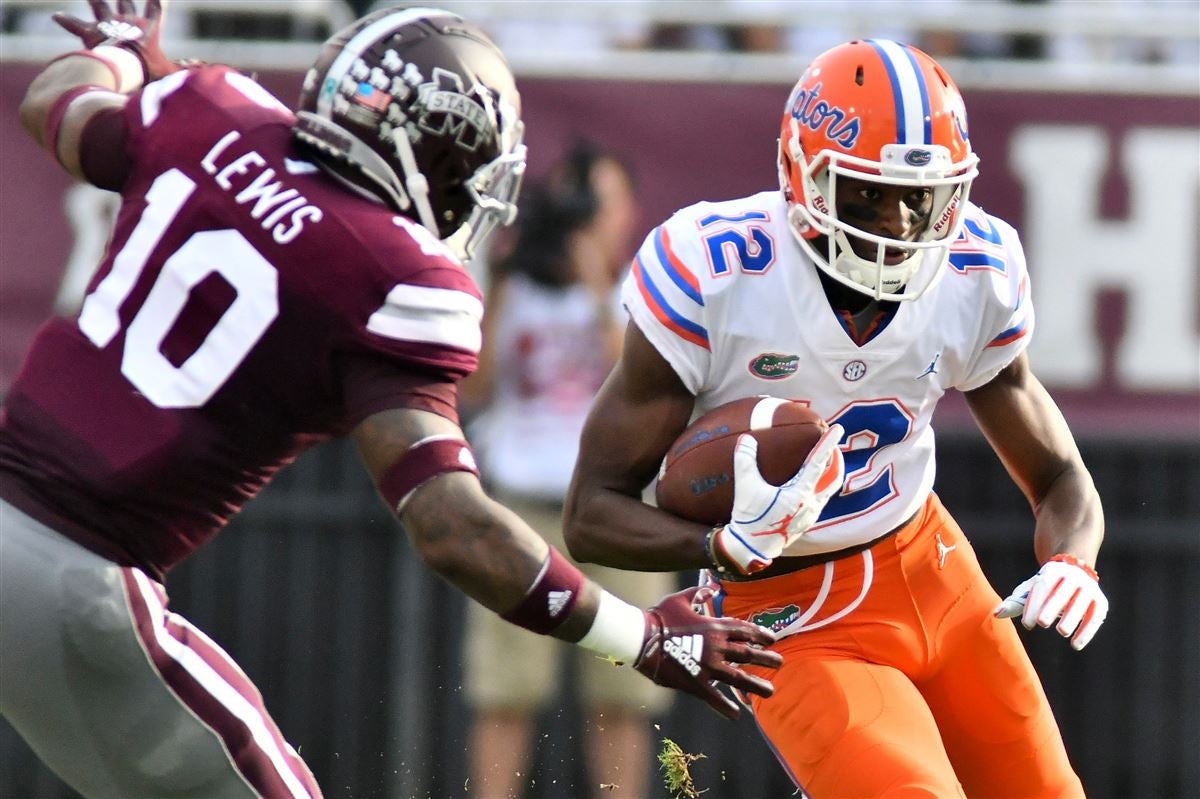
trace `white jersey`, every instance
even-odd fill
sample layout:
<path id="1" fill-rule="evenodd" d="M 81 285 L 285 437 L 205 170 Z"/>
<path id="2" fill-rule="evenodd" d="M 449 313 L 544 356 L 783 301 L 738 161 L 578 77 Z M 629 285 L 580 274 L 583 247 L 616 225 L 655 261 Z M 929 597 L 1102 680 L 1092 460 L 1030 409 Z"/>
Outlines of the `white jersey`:
<path id="1" fill-rule="evenodd" d="M 931 418 L 938 401 L 947 389 L 972 390 L 988 382 L 1026 347 L 1035 322 L 1026 267 L 1017 233 L 1011 226 L 971 204 L 941 281 L 917 300 L 902 303 L 886 327 L 862 346 L 855 345 L 827 299 L 816 268 L 788 230 L 785 199 L 777 189 L 733 201 L 695 204 L 678 212 L 648 235 L 623 286 L 622 299 L 633 320 L 696 397 L 697 414 L 739 398 L 764 394 L 803 401 L 831 423 L 843 425 L 846 478 L 842 491 L 831 499 L 815 526 L 786 549 L 787 555 L 809 555 L 841 549 L 873 540 L 908 519 L 926 500 L 935 480 L 935 449 Z"/>
<path id="2" fill-rule="evenodd" d="M 472 441 L 478 447 L 482 471 L 494 488 L 510 494 L 557 501 L 564 498 L 578 454 L 579 440 L 588 409 L 612 365 L 605 343 L 602 322 L 592 292 L 581 283 L 560 287 L 542 287 L 521 274 L 508 280 L 503 301 L 488 344 L 496 354 L 498 364 L 493 403 L 471 429 Z"/>

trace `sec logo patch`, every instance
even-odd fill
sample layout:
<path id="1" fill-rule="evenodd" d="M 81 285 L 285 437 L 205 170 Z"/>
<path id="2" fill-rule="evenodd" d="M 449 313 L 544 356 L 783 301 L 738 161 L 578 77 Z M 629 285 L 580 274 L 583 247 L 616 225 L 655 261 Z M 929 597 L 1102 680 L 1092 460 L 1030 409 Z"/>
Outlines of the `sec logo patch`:
<path id="1" fill-rule="evenodd" d="M 845 364 L 842 373 L 844 378 L 849 381 L 856 381 L 861 379 L 867 373 L 867 366 L 862 360 L 853 360 Z"/>

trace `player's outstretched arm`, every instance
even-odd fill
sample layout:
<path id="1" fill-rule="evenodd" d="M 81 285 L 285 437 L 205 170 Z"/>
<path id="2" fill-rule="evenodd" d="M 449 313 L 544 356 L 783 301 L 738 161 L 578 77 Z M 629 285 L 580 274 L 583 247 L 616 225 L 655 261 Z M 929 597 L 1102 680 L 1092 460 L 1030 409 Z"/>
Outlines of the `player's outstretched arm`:
<path id="1" fill-rule="evenodd" d="M 1027 356 L 1022 354 L 985 386 L 965 394 L 974 417 L 1008 471 L 1028 499 L 1036 517 L 1034 549 L 1042 569 L 1013 592 L 996 611 L 999 618 L 1020 615 L 1026 628 L 1053 626 L 1079 650 L 1089 642 L 1107 614 L 1108 600 L 1100 589 L 1094 566 L 1105 530 L 1100 498 L 1062 413 L 1029 368 Z"/>
<path id="2" fill-rule="evenodd" d="M 421 410 L 399 409 L 374 414 L 353 433 L 367 468 L 387 503 L 396 510 L 420 558 L 438 574 L 511 623 L 573 642 L 620 662 L 628 663 L 658 684 L 694 694 L 727 717 L 736 717 L 739 708 L 711 684 L 715 680 L 750 693 L 769 696 L 774 689 L 768 681 L 744 672 L 739 663 L 775 668 L 781 661 L 779 654 L 759 648 L 774 642 L 769 632 L 745 621 L 704 617 L 693 606 L 693 590 L 670 596 L 649 611 L 629 605 L 590 580 L 508 509 L 487 497 L 480 486 L 472 457 L 458 426 L 446 418 Z"/>
<path id="3" fill-rule="evenodd" d="M 83 165 L 83 149 L 89 124 L 103 112 L 123 108 L 127 96 L 145 84 L 181 68 L 165 57 L 158 42 L 162 13 L 160 0 L 147 0 L 143 13 L 138 15 L 131 0 L 118 0 L 116 13 L 102 0 L 89 0 L 95 19 L 85 20 L 64 14 L 54 14 L 54 20 L 71 34 L 79 37 L 82 47 L 53 60 L 32 82 L 20 106 L 20 118 L 27 132 L 74 176 L 111 188 L 122 176 L 106 174 L 99 182 L 89 177 Z M 93 144 L 116 158 L 122 153 L 122 132 L 117 125 L 109 125 L 89 136 Z"/>

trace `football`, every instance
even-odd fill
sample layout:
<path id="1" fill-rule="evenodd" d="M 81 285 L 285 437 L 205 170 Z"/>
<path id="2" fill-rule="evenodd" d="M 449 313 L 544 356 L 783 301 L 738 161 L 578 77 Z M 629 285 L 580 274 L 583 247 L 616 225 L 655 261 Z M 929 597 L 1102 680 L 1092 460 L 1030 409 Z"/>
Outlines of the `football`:
<path id="1" fill-rule="evenodd" d="M 656 487 L 656 500 L 659 507 L 679 517 L 715 526 L 729 521 L 732 512 L 734 479 L 733 457 L 737 439 L 741 433 L 751 433 L 758 441 L 758 465 L 760 473 L 767 482 L 779 486 L 795 474 L 828 425 L 821 417 L 803 403 L 767 396 L 756 396 L 736 400 L 713 409 L 693 421 L 671 446 L 661 466 Z"/>

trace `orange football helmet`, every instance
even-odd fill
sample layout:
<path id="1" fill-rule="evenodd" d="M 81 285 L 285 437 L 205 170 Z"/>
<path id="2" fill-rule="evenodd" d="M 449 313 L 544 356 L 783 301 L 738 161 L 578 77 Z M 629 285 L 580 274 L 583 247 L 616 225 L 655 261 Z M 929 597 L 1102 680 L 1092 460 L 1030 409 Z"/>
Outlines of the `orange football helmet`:
<path id="1" fill-rule="evenodd" d="M 951 242 L 956 238 L 979 160 L 970 147 L 964 103 L 952 79 L 930 56 L 911 46 L 887 40 L 856 40 L 830 49 L 813 60 L 791 92 L 782 120 L 779 157 L 780 185 L 789 203 L 789 222 L 794 235 L 817 266 L 839 282 L 880 300 L 912 300 L 927 291 L 944 272 Z M 911 242 L 868 232 L 839 219 L 835 197 L 839 175 L 894 186 L 929 188 L 932 193 L 932 210 L 924 230 Z M 856 255 L 848 236 L 873 243 L 877 253 L 873 260 Z M 898 264 L 885 253 L 905 252 Z"/>

